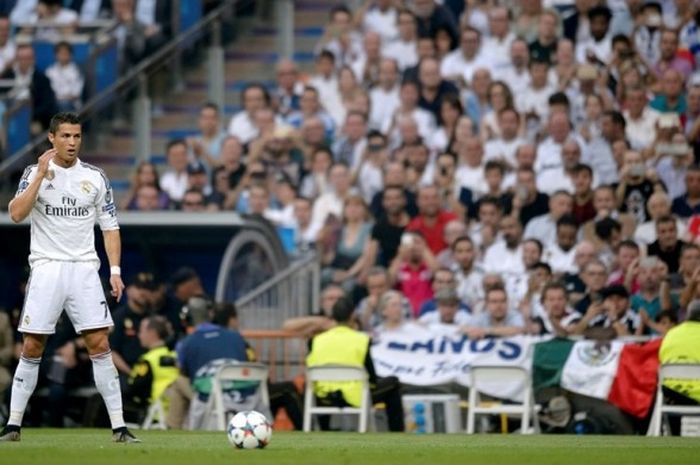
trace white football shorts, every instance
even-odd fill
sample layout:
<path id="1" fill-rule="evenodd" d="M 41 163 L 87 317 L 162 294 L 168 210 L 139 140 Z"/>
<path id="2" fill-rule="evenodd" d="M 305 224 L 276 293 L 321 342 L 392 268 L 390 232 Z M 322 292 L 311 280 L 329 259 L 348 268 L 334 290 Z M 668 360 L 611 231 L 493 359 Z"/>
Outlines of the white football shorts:
<path id="1" fill-rule="evenodd" d="M 114 326 L 99 277 L 96 264 L 92 262 L 47 261 L 33 266 L 29 278 L 24 305 L 18 328 L 19 332 L 38 334 L 53 334 L 58 320 L 63 310 L 65 310 L 77 333 L 87 330 Z"/>

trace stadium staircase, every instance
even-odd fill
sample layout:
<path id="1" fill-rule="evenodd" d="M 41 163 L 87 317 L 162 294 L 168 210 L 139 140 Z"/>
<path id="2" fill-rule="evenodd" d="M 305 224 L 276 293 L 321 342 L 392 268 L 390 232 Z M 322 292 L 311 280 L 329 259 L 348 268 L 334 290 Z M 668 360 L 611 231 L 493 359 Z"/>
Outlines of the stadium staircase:
<path id="1" fill-rule="evenodd" d="M 226 84 L 226 106 L 222 124 L 226 127 L 231 116 L 240 109 L 239 93 L 242 88 L 251 81 L 260 81 L 271 86 L 275 82 L 275 64 L 278 58 L 276 50 L 276 30 L 272 19 L 263 20 L 259 15 L 247 20 L 235 41 L 227 47 L 225 56 Z M 168 95 L 166 99 L 154 98 L 154 107 L 160 111 L 152 117 L 152 161 L 158 165 L 161 174 L 165 167 L 165 147 L 169 139 L 189 136 L 196 132 L 199 106 L 207 100 L 207 70 L 206 61 L 193 68 L 184 70 L 184 88 L 179 92 Z M 101 135 L 95 147 L 82 157 L 86 161 L 104 168 L 113 183 L 117 197 L 127 191 L 136 162 L 134 155 L 134 127 L 129 123 L 121 127 L 116 127 Z M 329 10 L 335 3 L 331 0 L 301 0 L 295 2 L 295 17 L 294 58 L 302 72 L 311 72 L 313 65 L 313 47 L 321 36 Z"/>

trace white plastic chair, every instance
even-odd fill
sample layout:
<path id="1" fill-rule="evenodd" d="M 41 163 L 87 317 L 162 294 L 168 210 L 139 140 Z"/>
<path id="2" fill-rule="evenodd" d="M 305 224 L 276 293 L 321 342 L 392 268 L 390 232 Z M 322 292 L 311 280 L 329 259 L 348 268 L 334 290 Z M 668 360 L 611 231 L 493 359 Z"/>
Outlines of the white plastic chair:
<path id="1" fill-rule="evenodd" d="M 259 382 L 258 390 L 262 403 L 269 408 L 270 403 L 267 383 L 268 379 L 269 369 L 266 365 L 257 363 L 242 363 L 227 363 L 218 368 L 212 379 L 211 402 L 209 409 L 216 416 L 217 422 L 217 428 L 220 430 L 226 430 L 227 419 L 223 396 L 222 382 L 227 381 L 255 381 Z"/>
<path id="2" fill-rule="evenodd" d="M 165 413 L 164 406 L 161 399 L 158 399 L 150 405 L 148 409 L 146 417 L 142 423 L 141 428 L 145 430 L 154 429 L 166 430 L 167 428 L 165 417 Z"/>
<path id="3" fill-rule="evenodd" d="M 700 364 L 664 364 L 659 366 L 656 400 L 647 436 L 660 436 L 662 433 L 662 423 L 664 419 L 664 414 L 668 413 L 683 414 L 693 414 L 700 415 L 700 406 L 669 405 L 665 403 L 662 388 L 664 380 L 668 379 L 681 380 L 689 380 L 700 381 Z"/>
<path id="4" fill-rule="evenodd" d="M 368 419 L 372 405 L 369 387 L 368 375 L 363 367 L 330 364 L 306 368 L 306 385 L 304 403 L 303 432 L 310 432 L 312 428 L 312 416 L 330 414 L 359 415 L 358 432 L 363 433 L 367 432 Z M 319 381 L 348 382 L 360 382 L 362 387 L 361 406 L 355 407 L 317 406 L 313 388 L 314 383 Z"/>
<path id="5" fill-rule="evenodd" d="M 472 366 L 470 370 L 471 382 L 469 392 L 467 423 L 467 434 L 473 434 L 475 430 L 475 420 L 477 414 L 503 414 L 521 416 L 521 434 L 528 434 L 534 432 L 539 432 L 539 423 L 530 374 L 524 369 L 520 367 L 494 366 Z M 508 384 L 524 383 L 524 402 L 520 404 L 505 404 L 498 402 L 481 403 L 480 392 L 484 385 L 493 383 Z M 529 427 L 532 421 L 533 427 Z"/>

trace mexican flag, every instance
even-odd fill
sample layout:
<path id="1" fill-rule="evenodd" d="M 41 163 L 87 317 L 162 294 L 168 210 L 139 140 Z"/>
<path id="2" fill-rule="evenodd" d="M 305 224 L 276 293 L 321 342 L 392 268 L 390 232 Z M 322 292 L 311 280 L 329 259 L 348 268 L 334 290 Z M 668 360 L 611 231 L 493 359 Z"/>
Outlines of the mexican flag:
<path id="1" fill-rule="evenodd" d="M 635 343 L 625 343 L 618 341 L 602 342 L 587 340 L 574 342 L 567 339 L 555 339 L 535 345 L 533 360 L 533 383 L 535 390 L 546 387 L 558 386 L 571 392 L 608 401 L 628 413 L 639 418 L 644 418 L 653 404 L 656 388 L 658 365 L 658 352 L 661 342 L 661 337 L 643 344 Z"/>

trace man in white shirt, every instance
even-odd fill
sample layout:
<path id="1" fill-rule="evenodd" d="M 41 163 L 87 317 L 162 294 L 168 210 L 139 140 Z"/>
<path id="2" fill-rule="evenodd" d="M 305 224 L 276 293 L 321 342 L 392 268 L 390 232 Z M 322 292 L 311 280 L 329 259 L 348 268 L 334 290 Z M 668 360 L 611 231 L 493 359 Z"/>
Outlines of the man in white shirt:
<path id="1" fill-rule="evenodd" d="M 511 43 L 509 52 L 510 62 L 506 68 L 498 70 L 494 77 L 507 83 L 513 95 L 517 96 L 522 94 L 528 86 L 530 82 L 529 63 L 529 51 L 527 41 L 516 37 Z"/>
<path id="2" fill-rule="evenodd" d="M 610 32 L 610 23 L 612 16 L 610 9 L 606 6 L 595 6 L 588 11 L 588 16 L 590 27 L 590 36 L 588 40 L 578 42 L 576 48 L 576 58 L 579 63 L 600 63 L 605 64 L 609 63 L 612 55 L 612 35 Z"/>
<path id="3" fill-rule="evenodd" d="M 354 172 L 358 169 L 362 160 L 362 156 L 367 144 L 366 132 L 367 134 L 367 120 L 365 114 L 357 111 L 352 111 L 347 115 L 343 131 L 343 136 L 337 140 L 333 147 L 334 159 L 344 163 Z"/>
<path id="4" fill-rule="evenodd" d="M 521 240 L 522 240 L 522 227 L 518 219 L 513 216 L 507 216 L 501 219 L 500 230 L 502 234 L 502 239 L 493 243 L 486 251 L 483 258 L 483 268 L 486 273 L 490 273 L 501 274 L 506 281 L 510 276 L 519 277 L 525 273 Z"/>
<path id="5" fill-rule="evenodd" d="M 18 329 L 24 336 L 21 356 L 14 375 L 8 423 L 0 434 L 0 442 L 20 441 L 22 421 L 26 407 L 38 381 L 40 364 L 48 336 L 55 332 L 56 322 L 64 309 L 78 333 L 81 334 L 91 360 L 95 386 L 105 402 L 113 431 L 112 441 L 123 443 L 141 442 L 128 431 L 124 422 L 121 391 L 108 340 L 109 329 L 113 324 L 98 272 L 100 262 L 94 246 L 94 228 L 97 221 L 103 234 L 106 254 L 109 262 L 111 294 L 119 302 L 124 288 L 120 268 L 121 242 L 111 186 L 102 170 L 79 160 L 82 131 L 77 114 L 59 113 L 50 120 L 48 138 L 53 147 L 39 158 L 38 163 L 27 168 L 21 178 L 18 191 L 9 205 L 9 215 L 16 224 L 31 216 L 30 264 L 32 272 Z"/>
<path id="6" fill-rule="evenodd" d="M 575 181 L 576 170 L 580 162 L 582 152 L 579 143 L 575 139 L 568 138 L 561 147 L 561 155 L 562 165 L 558 168 L 547 169 L 537 175 L 537 186 L 539 191 L 550 195 L 555 192 L 561 190 L 565 191 L 573 195 L 575 192 Z M 597 187 L 597 179 L 592 179 L 592 186 Z"/>
<path id="7" fill-rule="evenodd" d="M 263 85 L 258 83 L 251 83 L 244 88 L 241 94 L 241 101 L 243 106 L 243 110 L 234 115 L 229 123 L 228 130 L 229 135 L 235 136 L 245 145 L 257 137 L 259 132 L 254 123 L 255 112 L 259 109 L 270 105 L 270 98 L 269 94 Z"/>
<path id="8" fill-rule="evenodd" d="M 346 164 L 340 163 L 336 163 L 331 168 L 329 174 L 329 182 L 332 190 L 319 196 L 314 203 L 312 214 L 311 227 L 319 229 L 325 225 L 329 216 L 333 215 L 339 221 L 341 220 L 344 200 L 350 193 L 352 185 L 350 171 Z"/>
<path id="9" fill-rule="evenodd" d="M 480 68 L 486 68 L 490 70 L 489 64 L 480 52 L 481 46 L 481 33 L 473 27 L 468 26 L 462 29 L 460 36 L 460 46 L 456 49 L 449 53 L 443 58 L 440 68 L 440 74 L 444 79 L 453 80 L 457 80 L 461 79 L 465 84 L 470 85 L 474 71 Z"/>
<path id="10" fill-rule="evenodd" d="M 456 289 L 459 299 L 467 305 L 474 313 L 476 309 L 482 308 L 484 294 L 483 285 L 482 285 L 484 274 L 482 269 L 476 265 L 477 250 L 472 240 L 469 236 L 461 236 L 452 243 L 451 247 L 455 263 L 452 268 L 455 274 L 456 285 Z"/>
<path id="11" fill-rule="evenodd" d="M 398 68 L 395 60 L 388 58 L 383 58 L 381 62 L 379 70 L 379 78 L 378 85 L 373 88 L 370 92 L 370 120 L 369 124 L 370 128 L 379 130 L 390 125 L 393 117 L 400 104 L 399 96 L 398 73 Z"/>
<path id="12" fill-rule="evenodd" d="M 570 215 L 564 215 L 556 222 L 556 242 L 545 247 L 542 257 L 543 261 L 549 264 L 553 273 L 562 275 L 566 273 L 575 274 L 579 272 L 578 268 L 575 261 L 576 255 L 576 246 L 578 231 L 578 226 L 575 219 Z"/>
<path id="13" fill-rule="evenodd" d="M 188 187 L 188 172 L 187 174 L 188 159 L 187 146 L 185 141 L 181 139 L 177 139 L 169 142 L 166 148 L 166 154 L 168 166 L 168 170 L 161 176 L 160 183 L 161 188 L 169 197 L 173 202 L 180 203 Z"/>
<path id="14" fill-rule="evenodd" d="M 573 206 L 573 197 L 568 193 L 564 191 L 556 191 L 549 199 L 549 213 L 535 217 L 528 222 L 523 237 L 526 239 L 536 239 L 540 241 L 545 248 L 552 245 L 556 242 L 557 221 L 566 214 L 571 214 Z"/>
<path id="15" fill-rule="evenodd" d="M 365 32 L 370 31 L 378 33 L 382 36 L 382 41 L 393 41 L 398 35 L 397 21 L 398 13 L 395 3 L 391 0 L 376 0 L 374 1 L 366 1 L 358 14 L 365 13 L 362 17 L 362 25 Z"/>
<path id="16" fill-rule="evenodd" d="M 626 123 L 625 134 L 633 150 L 643 150 L 650 146 L 656 139 L 656 126 L 660 113 L 648 105 L 649 102 L 645 87 L 638 86 L 626 89 L 625 94 L 625 109 L 623 113 Z"/>
<path id="17" fill-rule="evenodd" d="M 468 138 L 460 149 L 458 154 L 459 158 L 459 166 L 456 172 L 455 177 L 460 186 L 470 189 L 477 198 L 488 191 L 488 187 L 484 175 L 484 162 L 483 158 L 484 152 L 483 143 L 479 137 L 473 136 Z"/>
<path id="18" fill-rule="evenodd" d="M 84 81 L 82 74 L 77 66 L 72 60 L 72 49 L 69 43 L 65 42 L 60 42 L 54 47 L 56 60 L 46 71 L 46 75 L 49 79 L 60 109 L 65 110 L 75 110 L 79 106 L 83 89 Z"/>
<path id="19" fill-rule="evenodd" d="M 467 325 L 462 328 L 462 331 L 471 339 L 477 340 L 486 337 L 506 337 L 524 333 L 526 328 L 526 325 L 521 314 L 508 308 L 508 294 L 503 287 L 492 287 L 486 291 L 485 299 L 486 305 L 485 312 L 479 314 L 472 317 Z"/>
<path id="20" fill-rule="evenodd" d="M 470 314 L 465 310 L 460 308 L 460 300 L 455 290 L 451 288 L 439 289 L 435 294 L 434 299 L 437 305 L 437 310 L 426 312 L 419 317 L 418 322 L 429 325 L 439 324 L 448 325 L 465 325 L 469 323 L 471 318 Z"/>
<path id="21" fill-rule="evenodd" d="M 507 8 L 503 7 L 490 8 L 489 15 L 489 36 L 485 38 L 482 48 L 482 54 L 490 59 L 492 66 L 492 72 L 497 74 L 506 69 L 511 65 L 510 55 L 511 45 L 515 38 L 515 34 L 509 30 L 509 24 L 510 14 Z"/>
<path id="22" fill-rule="evenodd" d="M 530 81 L 528 85 L 515 99 L 516 107 L 521 114 L 531 115 L 540 121 L 544 121 L 548 116 L 549 110 L 548 99 L 556 89 L 551 84 L 548 79 L 549 63 L 545 61 L 531 61 L 529 67 Z"/>
<path id="23" fill-rule="evenodd" d="M 398 37 L 387 44 L 386 40 L 382 53 L 384 57 L 392 58 L 396 61 L 401 72 L 409 68 L 416 66 L 418 62 L 417 43 L 417 24 L 415 16 L 408 10 L 402 10 L 398 15 Z"/>
<path id="24" fill-rule="evenodd" d="M 498 115 L 498 121 L 501 132 L 501 136 L 490 140 L 484 145 L 485 161 L 496 160 L 502 160 L 509 168 L 513 169 L 517 167 L 516 153 L 519 146 L 525 143 L 525 140 L 518 136 L 520 124 L 520 116 L 514 108 L 504 108 Z"/>
<path id="25" fill-rule="evenodd" d="M 286 119 L 287 124 L 299 130 L 306 121 L 312 118 L 318 118 L 323 122 L 324 128 L 324 133 L 327 139 L 332 139 L 335 134 L 335 121 L 328 112 L 324 110 L 321 101 L 321 97 L 319 92 L 314 86 L 306 86 L 303 91 L 299 102 L 300 110 L 292 112 Z"/>
<path id="26" fill-rule="evenodd" d="M 535 171 L 538 175 L 549 169 L 561 169 L 562 165 L 562 146 L 568 139 L 576 137 L 571 130 L 571 125 L 568 115 L 562 111 L 558 111 L 553 113 L 549 116 L 548 127 L 549 136 L 543 141 L 538 146 L 536 159 L 534 167 Z"/>

